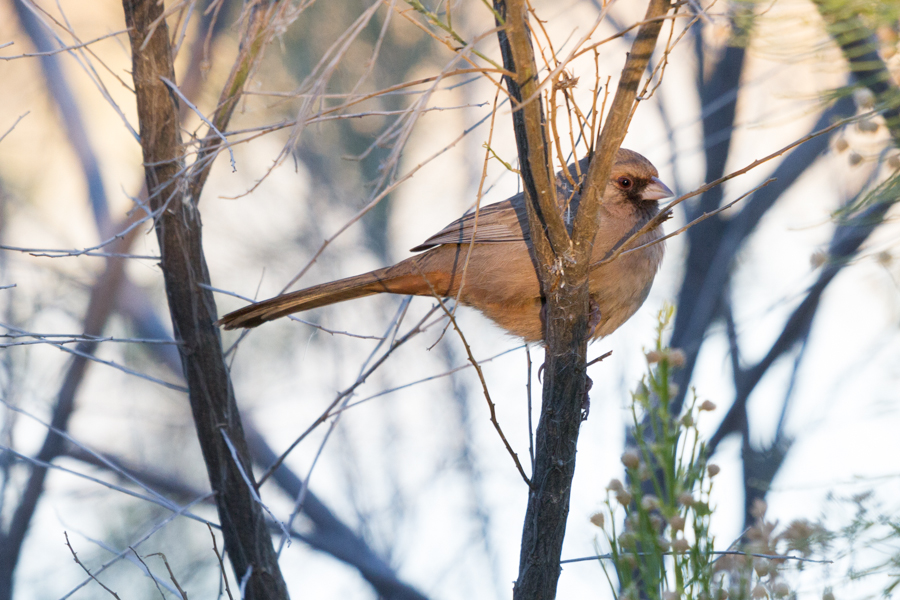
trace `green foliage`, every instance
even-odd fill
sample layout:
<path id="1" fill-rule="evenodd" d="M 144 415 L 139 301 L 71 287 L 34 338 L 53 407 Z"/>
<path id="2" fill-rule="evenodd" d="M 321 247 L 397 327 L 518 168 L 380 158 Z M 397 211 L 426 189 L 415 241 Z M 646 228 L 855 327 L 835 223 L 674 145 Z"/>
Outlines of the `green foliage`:
<path id="1" fill-rule="evenodd" d="M 839 498 L 829 494 L 830 505 L 838 513 L 844 513 L 848 507 L 852 509 L 853 515 L 849 522 L 832 533 L 828 533 L 830 543 L 841 546 L 841 552 L 838 558 L 847 560 L 848 580 L 856 581 L 877 576 L 882 578 L 878 584 L 884 597 L 892 597 L 900 588 L 900 520 L 895 509 L 891 510 L 880 504 L 872 492 L 865 492 L 845 498 Z M 838 517 L 830 517 L 829 522 L 835 521 Z"/>
<path id="2" fill-rule="evenodd" d="M 631 407 L 635 445 L 624 452 L 621 459 L 626 468 L 627 484 L 613 478 L 607 488 L 606 513 L 593 516 L 592 522 L 603 530 L 613 570 L 601 561 L 615 597 L 628 599 L 673 600 L 680 598 L 711 600 L 787 597 L 792 591 L 786 580 L 789 552 L 807 557 L 828 548 L 835 536 L 818 523 L 799 519 L 780 529 L 765 519 L 766 505 L 760 501 L 753 511 L 757 521 L 731 548 L 717 553 L 710 527 L 716 509 L 709 503 L 714 479 L 721 469 L 708 461 L 707 450 L 696 425 L 703 414 L 716 408 L 712 401 L 699 401 L 694 393 L 681 415 L 671 415 L 671 401 L 678 393 L 671 381 L 672 372 L 685 363 L 682 351 L 665 347 L 662 340 L 674 312 L 669 306 L 660 311 L 655 348 L 646 354 L 650 368 L 632 397 Z"/>
<path id="3" fill-rule="evenodd" d="M 664 347 L 662 338 L 675 310 L 668 306 L 660 311 L 655 349 L 647 353 L 649 372 L 632 396 L 632 414 L 636 447 L 626 450 L 622 457 L 627 473 L 627 485 L 615 479 L 609 483 L 606 504 L 610 514 L 609 529 L 604 529 L 617 581 L 608 576 L 616 594 L 616 582 L 625 598 L 669 599 L 673 597 L 714 598 L 713 563 L 713 539 L 709 532 L 712 513 L 709 502 L 712 480 L 719 468 L 707 463 L 706 450 L 697 430 L 697 420 L 701 412 L 715 408 L 711 402 L 698 403 L 695 394 L 681 417 L 670 415 L 670 404 L 677 391 L 671 381 L 671 373 L 684 363 L 683 352 Z M 617 516 L 624 510 L 624 531 L 617 531 Z"/>

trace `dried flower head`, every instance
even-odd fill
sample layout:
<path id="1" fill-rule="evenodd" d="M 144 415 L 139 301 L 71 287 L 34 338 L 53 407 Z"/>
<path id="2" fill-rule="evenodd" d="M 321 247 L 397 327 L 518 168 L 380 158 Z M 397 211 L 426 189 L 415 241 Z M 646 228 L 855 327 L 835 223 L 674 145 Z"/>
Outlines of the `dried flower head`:
<path id="1" fill-rule="evenodd" d="M 875 97 L 872 91 L 866 87 L 861 87 L 854 90 L 853 94 L 854 100 L 858 107 L 864 110 L 871 110 L 875 104 Z"/>
<path id="2" fill-rule="evenodd" d="M 640 465 L 640 456 L 639 452 L 635 449 L 628 449 L 622 454 L 621 458 L 621 462 L 629 469 L 637 469 Z"/>
<path id="3" fill-rule="evenodd" d="M 669 519 L 669 524 L 673 531 L 681 531 L 684 529 L 686 522 L 685 518 L 680 515 L 675 515 Z"/>
<path id="4" fill-rule="evenodd" d="M 777 597 L 784 597 L 788 596 L 791 592 L 791 590 L 787 583 L 783 581 L 777 581 L 773 587 L 773 594 Z"/>
<path id="5" fill-rule="evenodd" d="M 623 491 L 624 489 L 622 482 L 616 478 L 611 479 L 606 488 L 609 491 L 616 492 Z"/>
<path id="6" fill-rule="evenodd" d="M 765 501 L 757 497 L 752 506 L 750 511 L 752 516 L 757 519 L 761 519 L 764 517 L 767 510 L 767 505 Z"/>
<path id="7" fill-rule="evenodd" d="M 720 467 L 715 464 L 711 464 L 707 466 L 707 470 L 709 477 L 715 477 L 720 471 Z"/>
<path id="8" fill-rule="evenodd" d="M 679 538 L 672 541 L 672 550 L 678 553 L 684 553 L 690 551 L 690 544 L 685 538 Z"/>
<path id="9" fill-rule="evenodd" d="M 810 260 L 810 264 L 813 269 L 819 268 L 825 264 L 828 260 L 828 253 L 822 250 L 817 250 L 811 255 Z"/>
<path id="10" fill-rule="evenodd" d="M 684 492 L 679 495 L 677 500 L 679 504 L 688 507 L 692 506 L 696 501 L 693 497 L 689 492 Z"/>
<path id="11" fill-rule="evenodd" d="M 646 359 L 649 364 L 653 364 L 657 363 L 661 360 L 662 356 L 657 350 L 652 350 L 646 353 Z"/>
<path id="12" fill-rule="evenodd" d="M 627 490 L 622 490 L 617 492 L 615 496 L 618 503 L 624 507 L 629 506 L 631 502 L 633 497 Z"/>
<path id="13" fill-rule="evenodd" d="M 761 584 L 757 584 L 751 592 L 751 598 L 763 598 L 768 596 L 768 592 L 765 587 Z"/>
<path id="14" fill-rule="evenodd" d="M 605 523 L 605 518 L 603 513 L 598 512 L 593 514 L 590 518 L 590 522 L 594 525 L 599 528 L 603 528 Z"/>
<path id="15" fill-rule="evenodd" d="M 675 368 L 679 368 L 683 367 L 686 361 L 686 357 L 684 352 L 680 349 L 674 348 L 669 351 L 668 356 L 670 366 Z"/>
<path id="16" fill-rule="evenodd" d="M 872 133 L 877 132 L 879 128 L 879 124 L 873 119 L 865 119 L 857 122 L 857 128 L 860 132 L 865 133 Z"/>
<path id="17" fill-rule="evenodd" d="M 660 507 L 660 503 L 659 499 L 655 496 L 651 495 L 645 495 L 641 501 L 641 506 L 644 510 L 649 511 L 656 510 Z"/>
<path id="18" fill-rule="evenodd" d="M 699 407 L 699 411 L 713 411 L 717 408 L 716 404 L 709 400 L 705 400 Z"/>

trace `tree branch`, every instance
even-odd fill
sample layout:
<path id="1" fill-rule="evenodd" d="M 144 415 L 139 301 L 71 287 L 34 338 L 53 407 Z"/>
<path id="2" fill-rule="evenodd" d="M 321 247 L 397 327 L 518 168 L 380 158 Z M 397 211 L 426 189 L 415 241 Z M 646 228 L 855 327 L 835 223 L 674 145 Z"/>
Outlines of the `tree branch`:
<path id="1" fill-rule="evenodd" d="M 534 262 L 545 303 L 545 375 L 541 416 L 536 433 L 535 463 L 522 538 L 519 574 L 513 597 L 519 600 L 554 599 L 560 570 L 560 557 L 567 519 L 582 405 L 586 391 L 586 342 L 590 253 L 597 226 L 596 217 L 612 164 L 631 115 L 637 87 L 661 27 L 661 20 L 643 23 L 617 93 L 615 107 L 601 137 L 606 167 L 591 165 L 594 185 L 586 184 L 582 193 L 593 194 L 586 216 L 584 195 L 575 222 L 574 237 L 570 239 L 557 200 L 550 168 L 543 109 L 536 87 L 534 54 L 528 34 L 526 3 L 521 0 L 495 0 L 494 6 L 503 27 L 498 36 L 505 67 L 517 77 L 504 77 L 514 105 L 513 120 L 525 194 Z M 669 0 L 651 0 L 647 18 L 651 19 L 669 10 Z M 573 239 L 579 239 L 580 247 L 572 246 Z"/>
<path id="2" fill-rule="evenodd" d="M 573 230 L 573 241 L 577 262 L 589 262 L 594 238 L 599 225 L 598 218 L 600 203 L 618 151 L 627 132 L 629 123 L 634 112 L 638 86 L 655 48 L 663 20 L 659 18 L 667 14 L 671 6 L 669 0 L 651 0 L 644 19 L 626 60 L 613 102 L 596 144 L 597 149 L 591 161 L 583 187 L 582 196 Z"/>
<path id="3" fill-rule="evenodd" d="M 161 254 L 161 263 L 175 336 L 178 341 L 191 406 L 199 441 L 216 501 L 226 549 L 238 580 L 246 582 L 246 598 L 268 600 L 288 597 L 263 513 L 244 481 L 240 470 L 251 474 L 249 454 L 221 346 L 220 334 L 214 323 L 217 316 L 212 292 L 199 284 L 210 284 L 202 246 L 200 216 L 186 180 L 178 117 L 178 102 L 161 78 L 175 80 L 167 25 L 162 17 L 163 6 L 154 0 L 122 0 L 132 48 L 133 71 L 146 179 L 151 209 L 162 210 L 155 223 Z M 225 443 L 225 436 L 233 442 L 239 468 Z"/>

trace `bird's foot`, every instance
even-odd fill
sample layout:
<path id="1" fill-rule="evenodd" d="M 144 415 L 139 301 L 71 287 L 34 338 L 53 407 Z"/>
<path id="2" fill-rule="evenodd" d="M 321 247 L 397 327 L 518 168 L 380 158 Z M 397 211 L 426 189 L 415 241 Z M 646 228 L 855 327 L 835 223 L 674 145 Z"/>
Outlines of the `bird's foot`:
<path id="1" fill-rule="evenodd" d="M 593 385 L 592 379 L 587 375 L 585 382 L 585 389 L 581 407 L 581 421 L 587 421 L 590 410 L 590 402 L 589 393 Z"/>

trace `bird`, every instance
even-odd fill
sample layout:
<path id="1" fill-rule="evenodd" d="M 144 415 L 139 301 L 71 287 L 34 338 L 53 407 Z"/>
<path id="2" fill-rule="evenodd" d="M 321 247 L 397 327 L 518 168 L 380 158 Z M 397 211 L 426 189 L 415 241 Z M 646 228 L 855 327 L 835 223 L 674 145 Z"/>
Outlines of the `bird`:
<path id="1" fill-rule="evenodd" d="M 475 308 L 512 335 L 530 343 L 543 341 L 545 331 L 543 303 L 527 219 L 524 192 L 510 198 L 470 212 L 410 250 L 418 253 L 394 265 L 363 274 L 318 285 L 257 302 L 227 314 L 216 323 L 226 329 L 249 328 L 294 313 L 380 293 L 457 298 L 462 305 Z M 616 257 L 613 261 L 601 262 L 659 213 L 659 200 L 673 195 L 649 160 L 637 152 L 623 148 L 618 151 L 598 212 L 599 226 L 593 245 L 589 278 L 590 311 L 589 338 L 593 340 L 610 334 L 632 316 L 645 301 L 664 254 L 663 243 L 656 243 L 663 235 L 661 225 L 641 235 L 629 248 L 651 244 Z M 555 178 L 559 207 L 570 233 L 581 195 L 580 188 L 588 169 L 590 156 L 568 166 L 569 177 L 561 170 Z"/>

